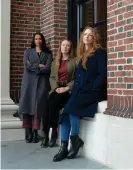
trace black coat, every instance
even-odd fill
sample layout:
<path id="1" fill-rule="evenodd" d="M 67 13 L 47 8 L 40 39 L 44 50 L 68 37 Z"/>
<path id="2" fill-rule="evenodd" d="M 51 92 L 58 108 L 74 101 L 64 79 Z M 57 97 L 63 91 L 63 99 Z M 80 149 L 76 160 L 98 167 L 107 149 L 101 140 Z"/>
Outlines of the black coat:
<path id="1" fill-rule="evenodd" d="M 72 91 L 71 96 L 68 102 L 65 107 L 61 117 L 61 121 L 65 114 L 72 114 L 77 115 L 81 117 L 94 117 L 95 113 L 97 112 L 98 102 L 99 102 L 106 99 L 107 97 L 107 52 L 100 48 L 94 53 L 94 55 L 88 59 L 87 64 L 86 63 L 87 68 L 86 70 L 82 68 L 81 62 L 78 64 L 75 75 L 75 79 L 74 86 Z"/>
<path id="2" fill-rule="evenodd" d="M 24 53 L 24 71 L 21 88 L 21 92 L 19 104 L 19 113 L 25 115 L 23 114 L 34 115 L 35 113 L 35 104 L 37 108 L 37 114 L 40 118 L 45 111 L 45 109 L 47 100 L 49 91 L 50 91 L 50 84 L 49 79 L 51 66 L 52 60 L 52 55 L 43 51 L 41 53 L 39 58 L 38 54 L 36 52 L 35 48 L 31 48 L 33 49 L 27 49 Z M 39 64 L 44 64 L 45 66 L 45 67 L 40 69 L 39 66 Z M 26 63 L 28 59 L 30 63 Z"/>

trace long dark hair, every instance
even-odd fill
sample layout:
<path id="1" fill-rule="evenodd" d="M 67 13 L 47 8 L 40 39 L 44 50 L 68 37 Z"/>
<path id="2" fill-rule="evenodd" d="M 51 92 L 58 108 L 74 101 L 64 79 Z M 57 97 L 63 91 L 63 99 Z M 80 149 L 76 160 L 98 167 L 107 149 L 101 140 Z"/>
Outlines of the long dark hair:
<path id="1" fill-rule="evenodd" d="M 33 36 L 31 44 L 31 48 L 35 48 L 36 47 L 35 42 L 35 37 L 36 35 L 40 35 L 42 42 L 42 46 L 41 47 L 44 52 L 51 53 L 50 49 L 46 46 L 46 43 L 45 38 L 42 33 L 38 32 L 36 32 Z"/>

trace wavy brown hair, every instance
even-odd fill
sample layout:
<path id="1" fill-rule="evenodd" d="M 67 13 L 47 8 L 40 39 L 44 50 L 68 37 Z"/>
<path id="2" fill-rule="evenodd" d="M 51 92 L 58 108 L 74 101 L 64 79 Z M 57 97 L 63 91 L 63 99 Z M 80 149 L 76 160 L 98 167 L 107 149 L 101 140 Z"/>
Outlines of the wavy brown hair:
<path id="1" fill-rule="evenodd" d="M 55 59 L 55 68 L 57 72 L 60 66 L 61 60 L 62 59 L 61 46 L 62 42 L 66 40 L 67 41 L 70 43 L 70 47 L 69 56 L 70 60 L 72 58 L 74 58 L 74 50 L 72 42 L 69 40 L 66 39 L 62 40 L 59 46 Z"/>
<path id="2" fill-rule="evenodd" d="M 97 29 L 95 29 L 91 27 L 86 27 L 83 31 L 81 35 L 79 43 L 77 49 L 77 55 L 78 61 L 81 61 L 82 62 L 82 66 L 85 70 L 86 68 L 86 63 L 89 57 L 91 57 L 98 48 L 101 47 L 100 42 L 100 37 L 96 30 Z M 92 41 L 91 45 L 92 47 L 90 51 L 90 49 L 88 50 L 85 49 L 85 44 L 83 42 L 84 33 L 86 30 L 87 29 L 88 29 L 92 31 Z"/>

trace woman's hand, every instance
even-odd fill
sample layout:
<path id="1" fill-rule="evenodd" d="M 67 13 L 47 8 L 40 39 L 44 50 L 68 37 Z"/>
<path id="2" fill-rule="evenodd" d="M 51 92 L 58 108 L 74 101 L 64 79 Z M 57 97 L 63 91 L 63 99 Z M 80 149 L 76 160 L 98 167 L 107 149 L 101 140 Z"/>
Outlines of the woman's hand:
<path id="1" fill-rule="evenodd" d="M 44 68 L 46 66 L 43 64 L 39 64 L 40 69 L 41 68 Z"/>
<path id="2" fill-rule="evenodd" d="M 58 93 L 62 93 L 66 92 L 70 90 L 70 87 L 68 86 L 66 87 L 61 87 L 56 89 L 55 91 Z"/>

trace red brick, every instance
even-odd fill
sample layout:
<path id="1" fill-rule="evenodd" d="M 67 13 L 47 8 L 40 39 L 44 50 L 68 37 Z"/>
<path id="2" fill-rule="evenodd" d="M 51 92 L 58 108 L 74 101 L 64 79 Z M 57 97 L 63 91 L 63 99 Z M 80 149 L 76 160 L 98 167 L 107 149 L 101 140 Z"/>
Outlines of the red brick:
<path id="1" fill-rule="evenodd" d="M 117 90 L 115 89 L 109 89 L 107 90 L 108 94 L 117 94 Z"/>
<path id="2" fill-rule="evenodd" d="M 117 22 L 117 17 L 116 16 L 108 19 L 108 23 L 113 23 Z"/>
<path id="3" fill-rule="evenodd" d="M 116 34 L 117 33 L 117 29 L 115 29 L 107 31 L 107 35 L 109 36 L 113 34 Z"/>
<path id="4" fill-rule="evenodd" d="M 110 47 L 117 46 L 117 41 L 112 41 L 114 42 L 108 42 L 108 46 Z"/>
<path id="5" fill-rule="evenodd" d="M 133 65 L 124 65 L 124 70 L 133 70 Z"/>
<path id="6" fill-rule="evenodd" d="M 118 52 L 120 51 L 121 52 L 125 50 L 127 48 L 124 46 L 117 46 L 119 47 L 115 47 L 115 51 Z"/>
<path id="7" fill-rule="evenodd" d="M 108 54 L 108 59 L 117 58 L 117 53 L 111 53 L 113 54 Z"/>
<path id="8" fill-rule="evenodd" d="M 124 31 L 132 30 L 133 28 L 133 24 L 129 25 L 127 25 L 124 27 Z"/>
<path id="9" fill-rule="evenodd" d="M 124 77 L 124 81 L 129 83 L 133 83 L 133 78 L 131 77 Z"/>
<path id="10" fill-rule="evenodd" d="M 123 95 L 133 95 L 133 90 L 123 90 Z"/>
<path id="11" fill-rule="evenodd" d="M 126 84 L 116 84 L 116 88 L 119 89 L 125 89 L 126 88 Z"/>
<path id="12" fill-rule="evenodd" d="M 133 51 L 128 51 L 130 52 L 124 52 L 124 57 L 133 57 Z"/>
<path id="13" fill-rule="evenodd" d="M 117 78 L 116 77 L 114 78 L 108 78 L 108 83 L 117 82 Z"/>
<path id="14" fill-rule="evenodd" d="M 125 21 L 120 21 L 115 23 L 115 27 L 119 27 L 125 25 Z"/>
<path id="15" fill-rule="evenodd" d="M 113 11 L 117 8 L 117 4 L 113 4 L 115 5 L 108 6 L 107 9 L 109 12 L 112 11 Z"/>
<path id="16" fill-rule="evenodd" d="M 129 12 L 128 12 L 124 14 L 124 18 L 129 18 L 133 16 L 133 11 Z"/>
<path id="17" fill-rule="evenodd" d="M 108 71 L 113 71 L 117 70 L 117 66 L 108 66 Z"/>
<path id="18" fill-rule="evenodd" d="M 126 37 L 126 33 L 122 33 L 120 34 L 120 33 L 115 36 L 115 40 L 122 39 Z"/>
<path id="19" fill-rule="evenodd" d="M 126 38 L 128 39 L 124 39 L 124 44 L 129 44 L 133 43 L 133 38 Z"/>

